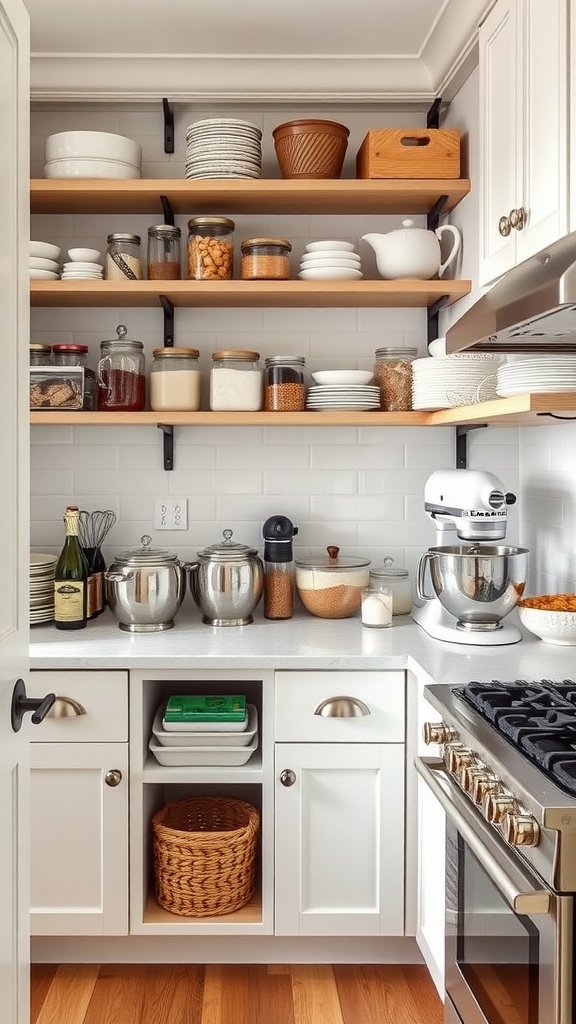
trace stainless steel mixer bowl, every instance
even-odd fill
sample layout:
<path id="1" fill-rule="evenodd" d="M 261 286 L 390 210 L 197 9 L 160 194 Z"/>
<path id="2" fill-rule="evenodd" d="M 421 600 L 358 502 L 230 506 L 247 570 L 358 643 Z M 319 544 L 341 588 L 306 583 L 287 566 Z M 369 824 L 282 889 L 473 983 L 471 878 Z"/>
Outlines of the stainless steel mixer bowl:
<path id="1" fill-rule="evenodd" d="M 458 626 L 465 629 L 489 629 L 500 628 L 500 620 L 512 611 L 523 595 L 527 577 L 529 550 L 521 547 L 469 544 L 460 546 L 432 547 L 421 556 L 418 567 L 417 580 L 417 593 L 422 600 L 432 600 L 436 597 L 447 611 L 457 620 Z M 435 595 L 428 595 L 425 590 L 425 576 L 427 566 Z"/>

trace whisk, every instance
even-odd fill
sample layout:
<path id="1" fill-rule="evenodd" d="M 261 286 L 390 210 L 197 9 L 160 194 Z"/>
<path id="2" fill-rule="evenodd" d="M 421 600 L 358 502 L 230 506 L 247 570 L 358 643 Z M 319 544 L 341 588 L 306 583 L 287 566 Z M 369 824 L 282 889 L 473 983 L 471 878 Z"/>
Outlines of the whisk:
<path id="1" fill-rule="evenodd" d="M 111 510 L 96 510 L 92 512 L 85 510 L 80 510 L 79 515 L 79 525 L 78 523 L 80 543 L 85 550 L 95 553 L 100 550 L 105 538 L 116 522 L 117 518 L 116 514 Z"/>

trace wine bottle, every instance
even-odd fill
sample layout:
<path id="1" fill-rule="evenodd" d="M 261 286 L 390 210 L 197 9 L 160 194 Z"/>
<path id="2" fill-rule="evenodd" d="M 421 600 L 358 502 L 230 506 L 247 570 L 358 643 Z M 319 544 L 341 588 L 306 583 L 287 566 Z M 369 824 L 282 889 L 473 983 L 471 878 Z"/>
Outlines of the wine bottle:
<path id="1" fill-rule="evenodd" d="M 87 592 L 88 566 L 78 538 L 78 506 L 68 506 L 64 516 L 66 527 L 66 539 L 55 568 L 54 587 L 54 619 L 56 628 L 65 630 L 85 628 L 87 623 Z"/>

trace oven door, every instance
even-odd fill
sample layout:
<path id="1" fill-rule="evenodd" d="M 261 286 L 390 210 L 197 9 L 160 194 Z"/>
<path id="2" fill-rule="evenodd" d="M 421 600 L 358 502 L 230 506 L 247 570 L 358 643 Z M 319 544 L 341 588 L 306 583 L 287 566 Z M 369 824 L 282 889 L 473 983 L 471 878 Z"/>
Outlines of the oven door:
<path id="1" fill-rule="evenodd" d="M 557 896 L 532 872 L 514 849 L 507 846 L 492 826 L 486 823 L 446 772 L 443 762 L 433 758 L 416 758 L 416 768 L 446 811 L 446 990 L 445 1022 L 457 1024 L 573 1024 L 572 1011 L 572 896 Z"/>

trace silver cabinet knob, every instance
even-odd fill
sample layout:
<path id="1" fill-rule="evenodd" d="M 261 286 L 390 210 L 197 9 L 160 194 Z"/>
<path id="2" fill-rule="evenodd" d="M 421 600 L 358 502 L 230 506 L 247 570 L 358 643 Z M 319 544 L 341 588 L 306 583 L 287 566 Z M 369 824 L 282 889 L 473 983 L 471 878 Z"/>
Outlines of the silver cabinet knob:
<path id="1" fill-rule="evenodd" d="M 498 230 L 501 236 L 506 237 L 510 235 L 512 227 L 510 220 L 510 218 L 506 216 L 502 216 L 499 220 L 498 225 Z"/>
<path id="2" fill-rule="evenodd" d="M 280 781 L 283 786 L 287 787 L 291 787 L 296 781 L 296 774 L 291 769 L 286 769 L 281 772 L 280 777 Z"/>
<path id="3" fill-rule="evenodd" d="M 524 207 L 520 207 L 517 209 L 512 209 L 509 214 L 509 221 L 510 227 L 516 230 L 522 230 L 526 222 L 526 211 Z"/>
<path id="4" fill-rule="evenodd" d="M 105 781 L 108 786 L 113 787 L 117 787 L 121 783 L 122 779 L 122 772 L 118 769 L 112 769 L 106 772 Z"/>

